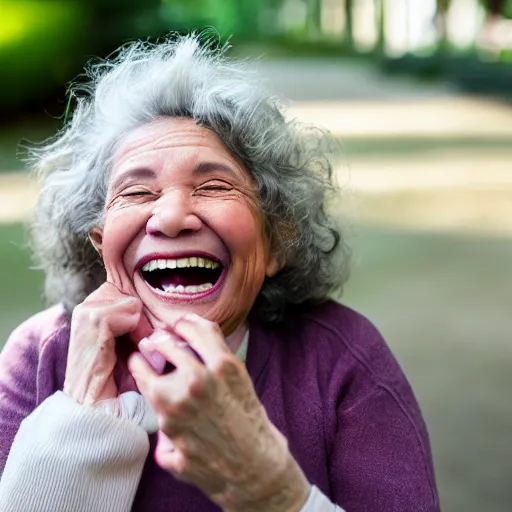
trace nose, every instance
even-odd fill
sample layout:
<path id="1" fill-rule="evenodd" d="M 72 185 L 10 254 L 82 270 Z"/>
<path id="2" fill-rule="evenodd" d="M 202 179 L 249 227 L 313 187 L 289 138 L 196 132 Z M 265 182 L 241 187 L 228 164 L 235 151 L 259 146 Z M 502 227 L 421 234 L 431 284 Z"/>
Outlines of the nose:
<path id="1" fill-rule="evenodd" d="M 183 233 L 196 232 L 201 229 L 203 224 L 200 218 L 196 215 L 191 207 L 191 201 L 186 193 L 174 192 L 176 193 L 168 193 L 155 202 L 151 215 L 146 225 L 146 233 L 155 236 L 165 236 L 170 238 L 174 238 Z"/>

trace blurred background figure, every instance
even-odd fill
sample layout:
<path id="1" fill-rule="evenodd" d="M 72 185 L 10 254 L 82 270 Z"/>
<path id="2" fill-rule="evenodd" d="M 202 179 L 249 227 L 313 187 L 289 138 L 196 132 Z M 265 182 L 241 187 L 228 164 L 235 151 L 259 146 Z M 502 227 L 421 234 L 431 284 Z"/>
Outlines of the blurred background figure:
<path id="1" fill-rule="evenodd" d="M 17 155 L 24 144 L 43 140 L 63 124 L 74 99 L 66 97 L 66 86 L 93 56 L 106 56 L 124 41 L 136 38 L 156 38 L 170 31 L 187 31 L 215 27 L 222 41 L 231 40 L 233 57 L 258 57 L 260 70 L 271 88 L 292 100 L 288 115 L 325 127 L 341 142 L 333 156 L 343 194 L 333 206 L 346 216 L 354 252 L 353 272 L 342 301 L 368 315 L 382 330 L 414 386 L 430 430 L 443 512 L 502 512 L 512 507 L 512 408 L 510 404 L 512 267 L 512 0 L 215 0 L 0 0 L 0 262 L 2 266 L 0 294 L 0 347 L 15 326 L 42 307 L 42 273 L 31 267 L 24 226 L 33 205 L 37 184 L 29 180 Z"/>

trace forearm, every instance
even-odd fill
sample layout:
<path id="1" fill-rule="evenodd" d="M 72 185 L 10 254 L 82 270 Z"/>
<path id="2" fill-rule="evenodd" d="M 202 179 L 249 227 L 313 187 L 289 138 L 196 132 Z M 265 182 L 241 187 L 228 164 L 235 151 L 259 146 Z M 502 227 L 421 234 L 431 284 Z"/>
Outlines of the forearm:
<path id="1" fill-rule="evenodd" d="M 62 512 L 71 510 L 89 512 L 93 511 L 128 512 L 131 507 L 149 449 L 148 433 L 144 430 L 144 412 L 137 401 L 131 403 L 128 413 L 132 418 L 128 419 L 80 405 L 60 391 L 45 400 L 30 416 L 23 421 L 14 441 L 0 484 L 0 509 L 4 512 L 15 512 L 21 510 Z"/>

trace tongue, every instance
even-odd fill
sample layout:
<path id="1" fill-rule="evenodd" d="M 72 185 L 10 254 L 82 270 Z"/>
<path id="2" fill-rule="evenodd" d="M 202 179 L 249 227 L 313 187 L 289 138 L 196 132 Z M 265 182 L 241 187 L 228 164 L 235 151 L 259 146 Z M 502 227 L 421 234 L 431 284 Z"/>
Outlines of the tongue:
<path id="1" fill-rule="evenodd" d="M 189 286 L 197 286 L 205 283 L 206 282 L 212 282 L 205 273 L 205 271 L 197 270 L 190 268 L 182 272 L 178 271 L 174 271 L 162 277 L 160 283 L 161 287 L 164 289 L 168 288 L 170 285 L 175 286 L 183 285 L 184 287 Z"/>

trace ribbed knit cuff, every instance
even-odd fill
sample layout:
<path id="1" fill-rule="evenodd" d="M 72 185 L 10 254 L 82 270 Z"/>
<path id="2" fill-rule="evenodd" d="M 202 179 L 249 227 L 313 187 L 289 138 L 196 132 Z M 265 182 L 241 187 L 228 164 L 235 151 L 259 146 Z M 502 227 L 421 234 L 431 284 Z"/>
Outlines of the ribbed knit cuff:
<path id="1" fill-rule="evenodd" d="M 0 484 L 0 511 L 5 512 L 29 511 L 34 512 L 129 512 L 138 486 L 144 463 L 149 451 L 149 441 L 146 431 L 134 421 L 107 414 L 103 411 L 80 405 L 62 392 L 57 392 L 46 400 L 23 421 L 13 443 Z"/>
<path id="2" fill-rule="evenodd" d="M 334 504 L 321 492 L 319 488 L 313 485 L 311 487 L 309 495 L 307 500 L 300 512 L 345 512 L 342 508 Z"/>

